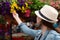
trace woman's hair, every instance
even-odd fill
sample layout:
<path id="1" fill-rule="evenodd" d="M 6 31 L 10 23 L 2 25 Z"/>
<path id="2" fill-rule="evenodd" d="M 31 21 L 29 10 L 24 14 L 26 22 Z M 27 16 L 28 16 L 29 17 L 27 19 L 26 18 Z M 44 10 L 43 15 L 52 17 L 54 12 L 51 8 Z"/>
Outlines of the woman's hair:
<path id="1" fill-rule="evenodd" d="M 60 13 L 58 16 L 58 22 L 56 23 L 60 24 Z"/>
<path id="2" fill-rule="evenodd" d="M 41 20 L 41 24 L 45 25 L 46 26 L 52 30 L 54 30 L 58 32 L 59 31 L 55 30 L 54 26 L 53 28 L 53 23 L 48 22 L 44 20 Z"/>

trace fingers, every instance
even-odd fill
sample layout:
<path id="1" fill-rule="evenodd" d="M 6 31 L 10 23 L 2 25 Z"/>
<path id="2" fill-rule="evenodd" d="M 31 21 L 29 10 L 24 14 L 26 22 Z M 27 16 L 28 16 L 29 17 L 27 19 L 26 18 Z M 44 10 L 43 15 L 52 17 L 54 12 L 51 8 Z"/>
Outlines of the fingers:
<path id="1" fill-rule="evenodd" d="M 19 16 L 18 15 L 17 13 L 13 14 L 15 13 L 12 14 L 14 18 Z"/>
<path id="2" fill-rule="evenodd" d="M 17 14 L 16 10 L 13 10 L 12 14 L 14 18 L 15 19 L 19 18 L 18 13 Z"/>
<path id="3" fill-rule="evenodd" d="M 16 16 L 17 14 L 15 10 L 12 12 L 13 16 Z"/>
<path id="4" fill-rule="evenodd" d="M 16 14 L 16 11 L 14 10 L 13 14 Z"/>
<path id="5" fill-rule="evenodd" d="M 15 14 L 16 14 L 16 10 L 14 10 L 10 13 Z"/>

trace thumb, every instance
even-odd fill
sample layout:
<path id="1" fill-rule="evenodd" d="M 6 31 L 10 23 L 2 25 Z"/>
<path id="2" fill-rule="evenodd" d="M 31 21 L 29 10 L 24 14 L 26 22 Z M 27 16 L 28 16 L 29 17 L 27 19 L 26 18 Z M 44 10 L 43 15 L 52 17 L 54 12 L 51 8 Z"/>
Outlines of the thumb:
<path id="1" fill-rule="evenodd" d="M 16 10 L 14 10 L 13 9 L 12 14 L 16 14 Z"/>

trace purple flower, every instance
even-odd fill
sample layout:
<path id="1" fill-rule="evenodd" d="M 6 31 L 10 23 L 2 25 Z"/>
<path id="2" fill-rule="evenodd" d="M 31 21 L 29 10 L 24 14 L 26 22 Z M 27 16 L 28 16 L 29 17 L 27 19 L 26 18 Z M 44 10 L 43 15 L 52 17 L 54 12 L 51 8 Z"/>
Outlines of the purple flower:
<path id="1" fill-rule="evenodd" d="M 19 4 L 21 2 L 25 2 L 25 0 L 18 0 Z"/>
<path id="2" fill-rule="evenodd" d="M 2 10 L 2 15 L 9 14 L 10 12 L 10 3 L 8 2 L 2 2 L 2 7 L 1 12 Z"/>
<path id="3" fill-rule="evenodd" d="M 25 0 L 18 0 L 19 4 L 19 6 L 21 6 L 25 4 Z"/>

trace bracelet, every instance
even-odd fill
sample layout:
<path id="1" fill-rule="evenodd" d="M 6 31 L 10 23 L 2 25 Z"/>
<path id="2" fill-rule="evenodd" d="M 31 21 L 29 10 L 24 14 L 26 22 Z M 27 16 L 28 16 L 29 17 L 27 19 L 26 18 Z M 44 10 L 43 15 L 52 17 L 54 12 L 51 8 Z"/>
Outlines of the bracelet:
<path id="1" fill-rule="evenodd" d="M 58 23 L 54 23 L 53 26 L 55 28 L 59 27 Z"/>

